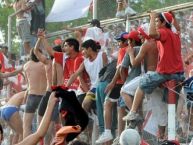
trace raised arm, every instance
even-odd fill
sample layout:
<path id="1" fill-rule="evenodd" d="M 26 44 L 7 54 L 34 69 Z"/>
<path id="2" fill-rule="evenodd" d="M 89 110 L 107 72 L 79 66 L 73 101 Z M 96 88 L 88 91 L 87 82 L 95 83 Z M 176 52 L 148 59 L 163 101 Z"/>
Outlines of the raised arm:
<path id="1" fill-rule="evenodd" d="M 81 76 L 81 73 L 85 70 L 84 63 L 82 63 L 77 71 L 72 75 L 71 76 L 67 83 L 66 87 L 70 87 L 71 85 L 76 79 L 80 74 Z"/>
<path id="2" fill-rule="evenodd" d="M 55 52 L 49 44 L 46 38 L 45 38 L 41 41 L 43 41 L 44 48 L 45 48 L 50 56 L 54 56 L 54 54 Z"/>
<path id="3" fill-rule="evenodd" d="M 151 38 L 158 39 L 160 38 L 160 34 L 156 29 L 156 18 L 157 14 L 155 12 L 151 12 L 150 15 L 150 22 L 149 35 Z"/>
<path id="4" fill-rule="evenodd" d="M 42 41 L 41 37 L 40 39 L 39 37 L 38 39 L 35 46 L 34 51 L 34 53 L 40 62 L 44 63 L 45 65 L 49 64 L 49 60 L 39 51 L 40 45 Z"/>
<path id="5" fill-rule="evenodd" d="M 134 48 L 129 47 L 128 50 L 129 58 L 130 56 L 130 61 L 133 67 L 140 65 L 143 60 L 145 56 L 146 52 L 145 53 L 146 44 L 143 44 L 141 47 L 139 52 L 135 58 L 135 53 Z"/>
<path id="6" fill-rule="evenodd" d="M 48 103 L 45 114 L 43 117 L 43 118 L 36 132 L 26 138 L 21 142 L 16 145 L 36 145 L 40 140 L 41 139 L 44 137 L 48 129 L 49 125 L 51 121 L 51 118 L 53 110 L 55 106 L 55 103 L 59 100 L 55 97 L 55 93 L 54 91 L 51 95 L 49 100 Z"/>
<path id="7" fill-rule="evenodd" d="M 14 76 L 18 75 L 17 74 L 22 72 L 23 68 L 21 68 L 12 72 L 0 73 L 0 77 L 2 78 L 6 78 Z"/>

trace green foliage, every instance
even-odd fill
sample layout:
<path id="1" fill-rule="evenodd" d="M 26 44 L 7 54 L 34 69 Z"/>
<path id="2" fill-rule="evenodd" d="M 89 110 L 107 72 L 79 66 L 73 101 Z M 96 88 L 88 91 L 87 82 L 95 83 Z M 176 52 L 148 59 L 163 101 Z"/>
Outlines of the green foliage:
<path id="1" fill-rule="evenodd" d="M 4 8 L 0 7 L 0 27 L 5 33 L 5 38 L 7 38 L 7 34 L 8 26 L 7 27 L 8 21 L 8 16 L 14 12 L 12 8 Z"/>

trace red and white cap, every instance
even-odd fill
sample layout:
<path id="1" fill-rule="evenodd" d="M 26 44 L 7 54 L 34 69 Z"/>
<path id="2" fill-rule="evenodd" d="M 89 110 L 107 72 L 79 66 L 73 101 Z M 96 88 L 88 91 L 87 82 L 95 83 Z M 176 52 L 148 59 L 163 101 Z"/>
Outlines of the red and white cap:
<path id="1" fill-rule="evenodd" d="M 149 34 L 149 23 L 144 23 L 146 24 L 142 24 L 138 29 L 138 32 L 146 39 L 150 39 L 148 32 Z"/>
<path id="2" fill-rule="evenodd" d="M 139 33 L 139 32 L 134 30 L 135 31 L 131 31 L 129 34 L 125 35 L 125 38 L 128 39 L 132 39 L 138 42 L 140 42 Z"/>
<path id="3" fill-rule="evenodd" d="M 162 12 L 161 14 L 166 22 L 169 24 L 172 24 L 173 22 L 173 17 L 171 13 L 167 12 Z"/>

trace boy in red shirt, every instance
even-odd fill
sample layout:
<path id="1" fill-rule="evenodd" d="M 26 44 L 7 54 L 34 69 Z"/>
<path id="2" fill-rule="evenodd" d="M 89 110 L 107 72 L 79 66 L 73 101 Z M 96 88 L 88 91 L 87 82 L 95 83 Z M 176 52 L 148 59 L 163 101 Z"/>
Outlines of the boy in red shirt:
<path id="1" fill-rule="evenodd" d="M 104 143 L 113 139 L 113 135 L 111 133 L 111 126 L 112 116 L 111 116 L 113 108 L 113 104 L 117 102 L 120 96 L 120 91 L 122 86 L 124 82 L 122 80 L 120 76 L 120 67 L 123 59 L 126 53 L 128 45 L 127 38 L 128 33 L 127 32 L 123 32 L 119 37 L 115 38 L 118 42 L 119 48 L 120 46 L 118 53 L 118 57 L 117 61 L 116 72 L 112 80 L 107 86 L 105 90 L 105 92 L 107 95 L 105 99 L 104 106 L 104 121 L 105 129 L 103 133 L 101 135 L 96 142 L 96 144 L 99 144 Z M 119 109 L 119 113 L 125 115 L 121 109 Z"/>
<path id="2" fill-rule="evenodd" d="M 141 82 L 135 94 L 135 96 L 131 111 L 130 111 L 128 120 L 133 121 L 137 120 L 139 118 L 139 114 L 137 114 L 137 111 L 143 99 L 143 95 L 146 93 L 151 95 L 152 91 L 163 83 L 170 80 L 182 81 L 185 79 L 184 74 L 183 64 L 181 54 L 181 45 L 180 36 L 179 31 L 180 33 L 180 28 L 175 18 L 173 13 L 169 12 L 164 12 L 159 14 L 151 13 L 150 16 L 151 18 L 150 23 L 149 36 L 152 38 L 156 39 L 157 42 L 159 58 L 157 67 L 156 72 L 151 72 L 145 75 L 144 76 L 140 81 Z M 173 30 L 173 26 L 175 27 Z"/>

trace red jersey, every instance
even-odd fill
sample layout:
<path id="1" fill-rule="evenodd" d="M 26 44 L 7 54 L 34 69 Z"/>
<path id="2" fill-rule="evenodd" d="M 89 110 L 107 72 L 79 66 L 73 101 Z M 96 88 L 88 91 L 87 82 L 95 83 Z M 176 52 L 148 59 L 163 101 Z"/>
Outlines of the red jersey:
<path id="1" fill-rule="evenodd" d="M 5 66 L 4 61 L 4 57 L 2 52 L 0 52 L 0 60 L 1 68 L 1 72 L 5 72 Z"/>
<path id="2" fill-rule="evenodd" d="M 157 42 L 158 50 L 159 54 L 159 58 L 157 67 L 156 71 L 159 73 L 164 74 L 171 74 L 175 73 L 182 72 L 184 71 L 183 66 L 182 58 L 181 53 L 181 42 L 179 34 L 177 34 L 173 32 L 169 29 L 165 28 L 161 28 L 160 30 L 159 28 L 160 38 Z"/>
<path id="3" fill-rule="evenodd" d="M 74 69 L 75 71 L 78 70 L 78 69 L 83 62 L 84 61 L 84 57 L 83 56 L 78 58 L 77 58 L 74 63 Z M 90 86 L 90 80 L 88 75 L 86 71 L 84 71 L 82 76 L 83 78 L 83 79 L 88 86 Z M 84 93 L 85 91 L 80 84 L 80 88 Z"/>
<path id="4" fill-rule="evenodd" d="M 127 47 L 123 47 L 125 48 L 120 48 L 118 52 L 117 66 L 121 65 L 122 62 L 127 50 Z M 124 82 L 120 79 L 122 78 L 119 78 L 116 83 L 119 84 L 123 84 Z"/>
<path id="5" fill-rule="evenodd" d="M 59 52 L 55 52 L 54 55 L 55 61 L 63 66 L 63 71 L 64 69 L 63 73 L 64 79 L 64 84 L 66 85 L 71 75 L 78 69 L 80 65 L 83 61 L 83 57 L 81 53 L 80 53 L 74 58 L 69 58 L 69 57 L 64 54 L 66 53 Z M 70 89 L 74 89 L 76 90 L 78 88 L 79 84 L 79 82 L 77 78 L 70 87 Z"/>

